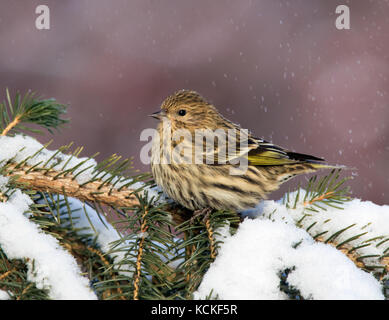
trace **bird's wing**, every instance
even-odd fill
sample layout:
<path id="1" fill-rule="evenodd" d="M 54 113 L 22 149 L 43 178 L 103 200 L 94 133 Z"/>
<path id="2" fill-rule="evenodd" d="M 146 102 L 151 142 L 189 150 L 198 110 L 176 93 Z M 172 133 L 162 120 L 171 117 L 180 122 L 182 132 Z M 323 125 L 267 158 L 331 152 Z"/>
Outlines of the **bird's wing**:
<path id="1" fill-rule="evenodd" d="M 306 162 L 315 163 L 320 162 L 325 160 L 314 156 L 304 154 L 292 152 L 273 144 L 261 139 L 251 138 L 252 141 L 257 144 L 256 148 L 252 148 L 247 154 L 249 165 L 259 166 L 270 165 L 280 165 L 297 163 Z"/>
<path id="2" fill-rule="evenodd" d="M 222 128 L 219 130 L 205 130 L 201 131 L 201 139 L 192 139 L 195 143 L 194 151 L 199 150 L 201 151 L 194 156 L 200 161 L 205 159 L 208 164 L 223 164 L 228 163 L 235 159 L 242 157 L 246 157 L 249 151 L 254 148 L 258 148 L 255 140 L 251 141 L 250 135 L 247 130 L 238 130 L 233 127 L 228 129 Z"/>
<path id="3" fill-rule="evenodd" d="M 211 131 L 203 133 L 206 140 L 202 139 L 197 140 L 199 149 L 203 151 L 199 153 L 199 160 L 205 160 L 209 164 L 218 164 L 233 163 L 240 158 L 247 157 L 249 165 L 258 166 L 291 164 L 305 162 L 315 163 L 322 162 L 323 159 L 309 155 L 292 152 L 259 138 L 255 138 L 246 130 L 236 127 L 231 130 Z M 211 144 L 208 147 L 204 145 L 207 140 L 211 142 L 218 141 L 225 141 L 226 143 L 218 143 L 215 145 Z"/>

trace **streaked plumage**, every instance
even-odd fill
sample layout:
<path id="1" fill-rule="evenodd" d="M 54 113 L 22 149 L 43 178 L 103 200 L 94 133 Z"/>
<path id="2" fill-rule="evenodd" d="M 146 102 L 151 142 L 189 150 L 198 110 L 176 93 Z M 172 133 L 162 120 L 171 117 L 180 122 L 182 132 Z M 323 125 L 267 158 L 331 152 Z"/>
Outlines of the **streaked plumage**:
<path id="1" fill-rule="evenodd" d="M 151 168 L 156 183 L 163 189 L 166 194 L 185 207 L 192 210 L 200 210 L 206 208 L 233 210 L 237 211 L 254 207 L 261 199 L 266 199 L 268 194 L 278 188 L 280 184 L 299 174 L 313 172 L 321 168 L 334 168 L 322 163 L 323 159 L 308 155 L 292 152 L 261 139 L 255 138 L 249 133 L 241 132 L 239 126 L 231 122 L 222 116 L 213 105 L 209 103 L 197 93 L 193 91 L 181 90 L 167 98 L 162 104 L 160 112 L 152 115 L 161 120 L 157 128 L 161 139 L 154 139 L 152 149 L 152 157 Z M 174 132 L 181 129 L 187 129 L 193 137 L 197 129 L 208 129 L 212 130 L 221 129 L 226 130 L 230 129 L 237 133 L 236 138 L 237 149 L 236 153 L 226 158 L 217 146 L 212 150 L 204 151 L 204 158 L 216 160 L 214 164 L 201 164 L 173 163 L 169 164 L 157 163 L 156 159 L 165 160 L 165 155 L 180 142 L 183 153 L 187 148 L 193 150 L 194 139 L 184 137 L 170 146 L 167 140 L 170 132 Z M 243 175 L 230 175 L 230 169 L 234 166 L 231 161 L 243 156 L 248 159 L 248 169 Z M 167 126 L 163 119 L 169 120 Z M 244 146 L 239 146 L 242 141 Z"/>

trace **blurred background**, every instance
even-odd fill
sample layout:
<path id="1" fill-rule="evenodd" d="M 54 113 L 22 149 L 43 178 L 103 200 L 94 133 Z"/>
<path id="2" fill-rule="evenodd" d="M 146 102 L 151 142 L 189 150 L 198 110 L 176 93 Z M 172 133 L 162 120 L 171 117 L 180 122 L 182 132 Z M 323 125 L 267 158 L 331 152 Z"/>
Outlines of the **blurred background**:
<path id="1" fill-rule="evenodd" d="M 114 153 L 127 157 L 134 156 L 136 169 L 149 172 L 149 167 L 141 163 L 139 153 L 145 142 L 139 140 L 142 129 L 156 127 L 156 121 L 146 115 L 158 109 L 164 98 L 179 89 L 194 89 L 215 104 L 225 116 L 249 129 L 256 135 L 293 150 L 323 157 L 331 163 L 343 164 L 359 169 L 352 172 L 354 179 L 349 182 L 354 196 L 381 204 L 389 204 L 389 99 L 388 95 L 389 57 L 389 2 L 382 0 L 325 1 L 319 0 L 251 0 L 184 1 L 180 0 L 110 0 L 22 1 L 0 0 L 0 98 L 4 97 L 6 86 L 13 93 L 30 89 L 46 97 L 54 97 L 61 103 L 69 104 L 68 112 L 72 123 L 53 137 L 48 134 L 37 138 L 43 143 L 54 138 L 53 149 L 70 142 L 85 146 L 84 157 L 100 151 L 100 160 Z M 337 30 L 335 8 L 340 4 L 348 5 L 351 13 L 351 30 Z M 40 3 L 50 7 L 50 30 L 38 30 L 35 26 L 35 9 Z M 292 180 L 270 197 L 277 200 L 288 188 L 293 189 L 299 180 Z"/>

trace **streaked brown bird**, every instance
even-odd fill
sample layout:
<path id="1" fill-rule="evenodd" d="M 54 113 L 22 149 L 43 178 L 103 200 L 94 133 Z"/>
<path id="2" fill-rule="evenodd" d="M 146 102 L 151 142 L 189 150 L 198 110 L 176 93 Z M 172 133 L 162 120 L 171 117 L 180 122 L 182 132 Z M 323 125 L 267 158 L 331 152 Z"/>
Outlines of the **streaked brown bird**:
<path id="1" fill-rule="evenodd" d="M 282 183 L 297 175 L 313 172 L 319 169 L 338 167 L 325 164 L 323 159 L 313 156 L 293 152 L 261 139 L 253 137 L 250 133 L 241 129 L 239 125 L 233 123 L 221 115 L 216 108 L 195 91 L 181 90 L 166 98 L 161 105 L 161 110 L 151 115 L 160 121 L 157 128 L 158 134 L 153 140 L 151 166 L 154 179 L 167 195 L 188 209 L 195 210 L 195 215 L 202 213 L 210 209 L 239 211 L 255 207 L 261 200 L 266 199 L 269 193 L 279 188 Z M 210 149 L 204 142 L 212 133 L 214 139 L 223 137 L 223 132 L 227 132 L 227 148 L 222 145 L 219 140 Z M 239 168 L 237 162 L 246 160 L 247 166 L 240 174 L 232 174 L 233 170 Z M 206 133 L 203 140 L 195 140 L 199 132 Z M 232 152 L 224 152 L 231 146 L 235 147 Z M 200 156 L 193 150 L 200 150 Z"/>

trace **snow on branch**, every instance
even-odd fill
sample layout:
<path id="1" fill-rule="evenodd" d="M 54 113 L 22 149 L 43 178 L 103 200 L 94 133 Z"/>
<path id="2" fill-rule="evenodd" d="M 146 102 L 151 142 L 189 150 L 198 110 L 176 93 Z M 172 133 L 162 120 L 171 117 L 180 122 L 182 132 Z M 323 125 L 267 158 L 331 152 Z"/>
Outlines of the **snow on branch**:
<path id="1" fill-rule="evenodd" d="M 47 233 L 42 232 L 37 225 L 29 220 L 24 213 L 29 211 L 29 207 L 32 203 L 31 199 L 19 190 L 15 190 L 6 202 L 0 202 L 0 246 L 9 259 L 27 259 L 28 273 L 28 277 L 31 282 L 35 282 L 38 289 L 47 289 L 52 299 L 96 299 L 96 295 L 92 291 L 89 286 L 89 280 L 81 275 L 81 272 L 73 256 L 61 247 L 56 239 Z M 4 191 L 9 179 L 0 176 L 0 191 Z"/>
<path id="2" fill-rule="evenodd" d="M 297 205 L 293 208 L 288 207 L 288 212 L 296 225 L 307 230 L 315 239 L 322 242 L 331 244 L 338 249 L 344 252 L 352 260 L 357 264 L 361 264 L 364 269 L 371 271 L 381 277 L 389 271 L 389 262 L 388 258 L 389 252 L 389 205 L 384 205 L 380 206 L 369 201 L 363 201 L 359 199 L 352 199 L 351 201 L 343 202 L 341 210 L 337 207 L 322 207 L 322 209 L 313 211 L 309 205 L 308 207 L 301 201 L 297 201 Z M 299 192 L 303 198 L 307 192 L 303 189 L 293 192 L 290 196 L 291 199 L 296 199 Z"/>
<path id="3" fill-rule="evenodd" d="M 137 189 L 141 190 L 145 186 L 142 182 L 119 175 L 130 165 L 128 158 L 114 167 L 112 166 L 121 158 L 116 156 L 111 157 L 101 164 L 97 165 L 96 161 L 91 157 L 77 158 L 81 150 L 77 149 L 73 154 L 64 154 L 63 151 L 70 149 L 70 144 L 54 151 L 49 150 L 33 138 L 21 135 L 17 135 L 13 137 L 0 136 L 0 165 L 4 174 L 15 177 L 17 182 L 33 190 L 63 194 L 87 201 L 97 201 L 103 204 L 119 207 L 132 207 L 139 203 L 134 193 Z M 149 188 L 148 192 L 158 195 L 157 191 Z M 129 186 L 133 186 L 132 190 Z"/>
<path id="4" fill-rule="evenodd" d="M 89 240 L 93 239 L 103 254 L 111 258 L 118 274 L 123 275 L 129 278 L 133 276 L 134 269 L 131 264 L 122 262 L 128 259 L 127 250 L 138 236 L 124 238 L 124 235 L 119 232 L 106 218 L 86 203 L 84 203 L 77 199 L 65 197 L 61 195 L 54 202 L 49 198 L 41 199 L 37 201 L 38 203 L 50 206 L 53 210 L 60 202 L 59 212 L 65 216 L 70 212 L 71 212 L 73 230 L 77 230 L 77 235 L 85 235 Z"/>
<path id="5" fill-rule="evenodd" d="M 255 219 L 245 219 L 238 229 L 235 235 L 230 235 L 224 230 L 220 230 L 224 237 L 224 243 L 219 250 L 218 256 L 205 275 L 195 295 L 196 299 L 205 299 L 212 291 L 212 296 L 221 299 L 285 299 L 289 297 L 282 289 L 282 274 L 289 288 L 299 293 L 300 298 L 311 299 L 384 299 L 382 282 L 371 274 L 359 268 L 339 250 L 332 245 L 315 241 L 314 236 L 325 232 L 329 235 L 326 240 L 332 235 L 331 241 L 336 241 L 340 245 L 347 241 L 358 253 L 363 260 L 376 259 L 374 262 L 384 267 L 377 258 L 385 256 L 387 250 L 383 244 L 389 237 L 389 206 L 379 206 L 370 202 L 363 202 L 357 198 L 345 204 L 344 210 L 332 208 L 301 218 L 307 213 L 303 201 L 297 202 L 296 208 L 289 208 L 281 201 L 265 201 L 249 214 L 253 217 L 257 215 Z M 290 195 L 290 199 L 294 202 L 297 192 Z M 314 227 L 309 228 L 315 220 Z M 298 221 L 301 228 L 295 225 Z M 355 238 L 355 234 L 362 234 Z"/>

